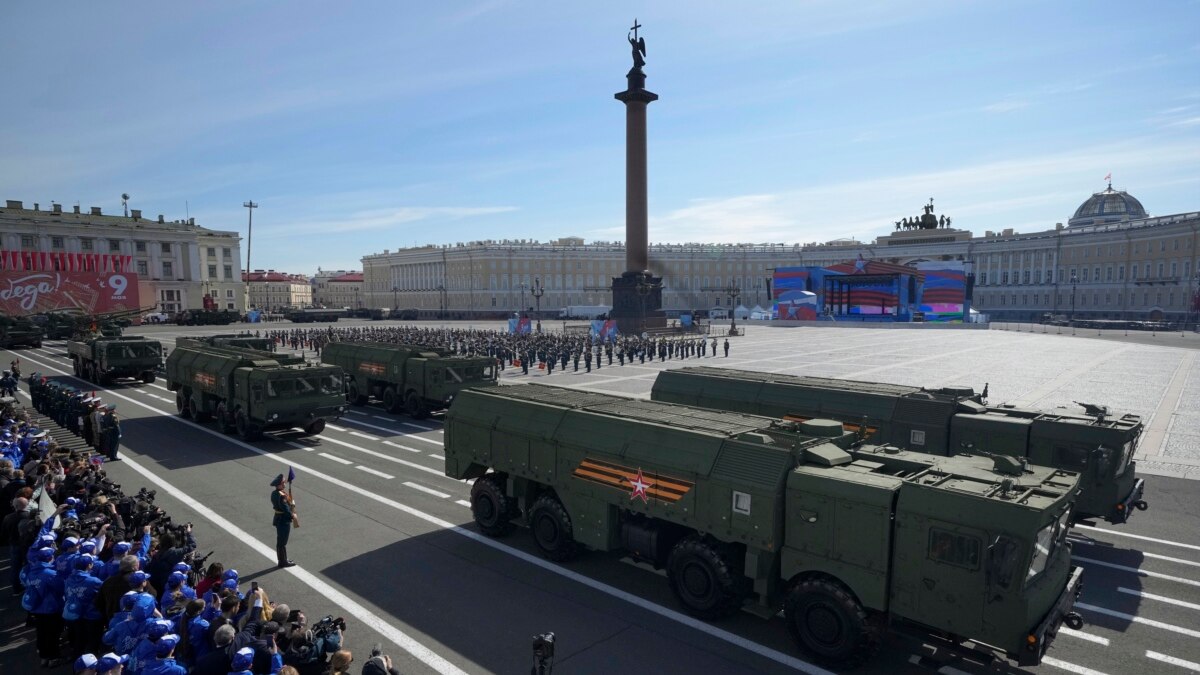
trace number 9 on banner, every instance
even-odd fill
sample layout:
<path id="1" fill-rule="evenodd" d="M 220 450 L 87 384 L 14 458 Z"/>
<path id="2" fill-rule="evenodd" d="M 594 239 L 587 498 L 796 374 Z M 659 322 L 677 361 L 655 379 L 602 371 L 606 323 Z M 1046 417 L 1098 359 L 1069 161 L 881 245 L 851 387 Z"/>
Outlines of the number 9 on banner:
<path id="1" fill-rule="evenodd" d="M 120 274 L 115 274 L 109 277 L 108 282 L 109 287 L 112 288 L 114 297 L 119 296 L 124 296 L 128 285 L 128 281 L 126 277 Z"/>

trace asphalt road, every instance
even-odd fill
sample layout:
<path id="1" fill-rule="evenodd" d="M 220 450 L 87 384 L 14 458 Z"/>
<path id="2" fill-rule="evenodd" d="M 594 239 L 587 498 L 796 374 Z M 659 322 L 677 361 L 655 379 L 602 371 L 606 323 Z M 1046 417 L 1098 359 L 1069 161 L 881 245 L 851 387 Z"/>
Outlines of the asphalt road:
<path id="1" fill-rule="evenodd" d="M 316 438 L 281 435 L 250 444 L 175 416 L 174 396 L 159 383 L 115 385 L 101 393 L 124 416 L 124 461 L 109 465 L 108 472 L 131 493 L 143 486 L 158 490 L 158 501 L 178 521 L 193 521 L 202 548 L 266 587 L 272 598 L 303 609 L 309 616 L 344 615 L 350 624 L 347 645 L 360 656 L 380 641 L 403 673 L 524 672 L 531 663 L 530 636 L 550 629 L 558 636 L 557 673 L 759 673 L 824 672 L 800 659 L 780 620 L 764 621 L 747 614 L 711 625 L 680 614 L 662 575 L 610 555 L 590 553 L 564 566 L 542 560 L 522 530 L 499 542 L 479 535 L 471 522 L 468 485 L 443 476 L 440 422 L 387 414 L 376 407 L 356 408 Z M 1164 349 L 1134 346 L 1114 356 L 1111 342 L 1054 340 L 1071 354 L 1041 356 L 1042 363 L 1024 363 L 1019 355 L 1032 351 L 1029 334 L 990 332 L 898 332 L 858 329 L 760 329 L 734 341 L 731 358 L 706 359 L 706 364 L 770 370 L 782 365 L 808 372 L 927 384 L 985 375 L 996 400 L 1028 399 L 1045 405 L 1070 399 L 1076 371 L 1086 371 L 1087 400 L 1115 403 L 1151 416 L 1171 402 L 1172 383 L 1183 367 L 1190 383 L 1192 362 Z M 1200 482 L 1148 475 L 1150 509 L 1125 526 L 1078 527 L 1074 536 L 1076 562 L 1085 568 L 1084 630 L 1060 634 L 1044 664 L 1030 672 L 1119 673 L 1200 671 L 1200 518 L 1195 514 Z M 294 532 L 290 550 L 299 567 L 275 571 L 268 482 L 290 466 L 298 473 L 295 490 L 302 527 Z M 505 382 L 535 378 L 566 386 L 645 395 L 661 363 L 524 378 L 506 370 Z M 981 664 L 957 661 L 942 666 L 925 646 L 893 638 L 863 673 L 985 672 Z M 71 379 L 63 342 L 47 342 L 41 350 L 17 350 L 26 374 L 36 370 L 59 379 Z M 181 334 L 231 332 L 224 327 L 135 329 L 168 342 Z M 1135 401 L 1132 382 L 1118 375 L 1129 359 L 1154 381 Z M 1113 377 L 1098 387 L 1109 363 L 1104 354 L 1115 360 Z M 1103 353 L 1092 354 L 1085 342 L 1101 346 Z"/>

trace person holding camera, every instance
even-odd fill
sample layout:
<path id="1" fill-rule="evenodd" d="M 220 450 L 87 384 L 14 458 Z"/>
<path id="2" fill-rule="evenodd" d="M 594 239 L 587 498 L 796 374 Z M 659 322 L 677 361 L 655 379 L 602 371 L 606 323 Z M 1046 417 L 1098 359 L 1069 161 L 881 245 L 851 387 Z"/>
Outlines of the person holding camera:
<path id="1" fill-rule="evenodd" d="M 283 662 L 294 667 L 302 675 L 323 675 L 329 656 L 341 650 L 346 624 L 343 618 L 336 619 L 327 615 L 310 628 L 303 613 L 297 610 L 290 615 L 283 658 Z"/>
<path id="2" fill-rule="evenodd" d="M 381 645 L 375 644 L 368 659 L 364 664 L 361 673 L 364 675 L 400 675 L 399 671 L 395 668 L 389 655 L 382 654 Z"/>

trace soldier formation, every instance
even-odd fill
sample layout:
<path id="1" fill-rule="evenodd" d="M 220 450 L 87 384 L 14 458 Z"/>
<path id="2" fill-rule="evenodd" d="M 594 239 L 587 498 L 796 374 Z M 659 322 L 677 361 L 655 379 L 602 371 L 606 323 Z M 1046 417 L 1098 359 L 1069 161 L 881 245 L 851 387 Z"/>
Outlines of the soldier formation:
<path id="1" fill-rule="evenodd" d="M 486 356 L 495 358 L 500 369 L 517 367 L 527 374 L 530 368 L 545 369 L 549 375 L 557 368 L 578 372 L 582 367 L 586 372 L 608 366 L 678 359 L 715 357 L 721 347 L 717 338 L 697 335 L 681 336 L 648 336 L 622 335 L 604 342 L 588 333 L 557 332 L 514 334 L 498 330 L 462 328 L 437 328 L 406 325 L 402 326 L 381 326 L 306 328 L 266 331 L 264 335 L 279 344 L 297 351 L 311 350 L 319 355 L 323 346 L 331 341 L 367 341 L 425 345 L 463 356 Z M 724 354 L 728 357 L 729 341 L 724 339 Z"/>
<path id="2" fill-rule="evenodd" d="M 104 405 L 94 392 L 88 393 L 34 372 L 29 377 L 30 394 L 34 408 L 68 430 L 85 440 L 87 444 L 110 461 L 117 461 L 121 436 L 120 421 L 115 412 L 116 406 L 112 404 Z"/>

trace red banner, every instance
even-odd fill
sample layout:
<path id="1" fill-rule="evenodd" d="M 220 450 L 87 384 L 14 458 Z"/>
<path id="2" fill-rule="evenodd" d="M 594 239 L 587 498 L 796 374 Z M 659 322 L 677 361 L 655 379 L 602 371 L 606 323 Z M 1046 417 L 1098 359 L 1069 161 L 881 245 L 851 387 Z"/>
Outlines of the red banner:
<path id="1" fill-rule="evenodd" d="M 105 256 L 94 261 L 98 263 L 92 271 L 63 271 L 14 269 L 14 265 L 7 265 L 0 272 L 0 313 L 15 316 L 31 315 L 49 311 L 74 309 L 89 314 L 127 310 L 139 308 L 139 285 L 137 275 L 132 273 L 105 271 L 124 266 L 121 256 Z M 56 254 L 70 256 L 81 254 Z"/>

